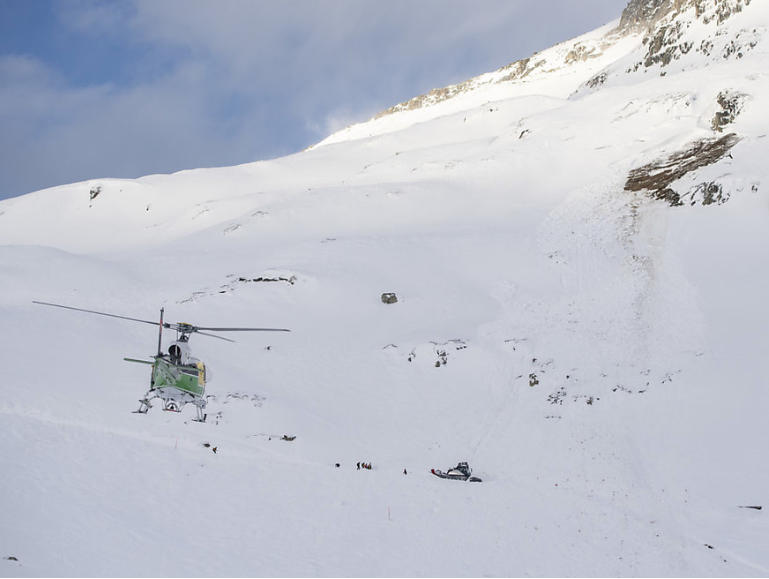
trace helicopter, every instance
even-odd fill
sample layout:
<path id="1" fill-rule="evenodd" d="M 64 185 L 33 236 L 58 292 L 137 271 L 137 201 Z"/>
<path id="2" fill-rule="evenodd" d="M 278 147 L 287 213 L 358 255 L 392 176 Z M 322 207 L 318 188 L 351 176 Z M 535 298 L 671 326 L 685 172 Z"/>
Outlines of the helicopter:
<path id="1" fill-rule="evenodd" d="M 134 318 L 92 310 L 45 302 L 33 301 L 33 303 L 159 326 L 158 351 L 151 361 L 124 357 L 125 361 L 152 366 L 150 388 L 140 400 L 140 408 L 133 413 L 146 414 L 151 407 L 150 400 L 157 398 L 163 400 L 163 411 L 180 412 L 187 403 L 193 404 L 197 411 L 194 421 L 205 422 L 206 418 L 205 410 L 207 403 L 205 395 L 207 369 L 204 363 L 191 355 L 189 343 L 190 337 L 194 333 L 231 342 L 235 341 L 209 332 L 265 331 L 276 332 L 288 332 L 288 329 L 270 328 L 216 327 L 201 327 L 186 323 L 172 323 L 164 322 L 164 308 L 161 308 L 159 322 Z M 176 331 L 176 339 L 165 354 L 162 350 L 162 333 L 164 328 Z"/>

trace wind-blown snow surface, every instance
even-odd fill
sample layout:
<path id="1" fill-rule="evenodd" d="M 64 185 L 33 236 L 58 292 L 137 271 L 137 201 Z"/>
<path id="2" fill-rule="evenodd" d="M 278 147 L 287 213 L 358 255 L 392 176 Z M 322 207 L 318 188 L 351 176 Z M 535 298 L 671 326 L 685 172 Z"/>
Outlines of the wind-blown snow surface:
<path id="1" fill-rule="evenodd" d="M 706 24 L 687 13 L 689 33 L 725 42 L 749 29 L 758 40 L 741 58 L 692 52 L 669 65 L 625 73 L 647 50 L 640 36 L 613 39 L 613 48 L 540 78 L 485 86 L 426 108 L 395 113 L 341 133 L 309 151 L 273 161 L 125 181 L 106 179 L 56 188 L 0 203 L 0 434 L 0 575 L 7 576 L 584 576 L 766 576 L 769 572 L 767 379 L 769 342 L 769 208 L 766 5 L 756 0 L 726 22 Z M 33 305 L 35 299 L 151 320 L 165 306 L 167 319 L 207 326 L 288 326 L 291 334 L 241 334 L 236 344 L 194 336 L 192 347 L 213 369 L 207 424 L 191 422 L 195 412 L 132 414 L 149 381 L 147 369 L 121 360 L 153 354 L 157 334 L 149 325 Z M 624 188 L 629 171 L 680 150 L 690 143 L 719 136 L 710 126 L 723 91 L 743 95 L 741 113 L 728 128 L 741 138 L 728 157 L 686 176 L 673 187 L 681 193 L 702 182 L 717 182 L 730 197 L 722 204 L 678 206 Z M 467 459 L 483 484 L 439 480 L 429 468 L 444 469 Z M 572 42 L 601 46 L 612 26 Z M 396 292 L 398 304 L 382 304 L 382 292 Z M 605 71 L 602 87 L 583 84 Z M 568 46 L 558 46 L 542 56 L 554 59 Z M 359 461 L 372 462 L 372 470 L 356 470 Z"/>

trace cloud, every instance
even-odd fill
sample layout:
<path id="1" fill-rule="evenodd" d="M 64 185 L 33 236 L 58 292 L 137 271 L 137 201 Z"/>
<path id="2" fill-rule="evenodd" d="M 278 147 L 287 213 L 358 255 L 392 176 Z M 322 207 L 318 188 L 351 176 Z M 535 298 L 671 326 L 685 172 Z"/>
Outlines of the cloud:
<path id="1" fill-rule="evenodd" d="M 133 28 L 150 42 L 186 49 L 189 57 L 206 61 L 224 89 L 260 95 L 287 94 L 303 110 L 313 110 L 313 103 L 338 103 L 350 95 L 362 94 L 369 100 L 380 96 L 382 109 L 391 106 L 393 94 L 406 99 L 424 90 L 458 81 L 486 70 L 460 70 L 481 52 L 496 54 L 495 68 L 514 59 L 506 57 L 498 44 L 482 34 L 491 27 L 501 29 L 501 23 L 521 12 L 520 2 L 478 2 L 469 11 L 466 3 L 448 0 L 423 0 L 417 3 L 398 0 L 385 3 L 371 0 L 338 0 L 334 2 L 307 2 L 292 0 L 262 2 L 232 0 L 223 5 L 206 2 L 183 2 L 184 11 L 176 3 L 141 0 Z M 467 48 L 458 54 L 456 48 L 463 43 Z"/>
<path id="2" fill-rule="evenodd" d="M 0 149 L 3 165 L 7 166 L 0 177 L 1 192 L 21 193 L 47 186 L 97 177 L 126 177 L 218 163 L 227 164 L 233 151 L 226 148 L 238 144 L 212 122 L 204 96 L 197 95 L 201 82 L 200 71 L 192 64 L 181 66 L 163 79 L 121 90 L 109 85 L 97 85 L 81 88 L 67 85 L 56 72 L 46 68 L 41 62 L 25 57 L 0 57 L 0 123 L 3 127 L 0 137 Z M 226 155 L 217 155 L 216 146 L 221 146 Z"/>
<path id="3" fill-rule="evenodd" d="M 108 4 L 101 0 L 58 0 L 55 9 L 60 24 L 77 33 L 100 34 L 109 34 L 118 32 L 126 21 L 134 12 L 132 0 L 111 0 Z"/>
<path id="4" fill-rule="evenodd" d="M 52 154 L 49 149 L 53 138 L 82 110 L 88 110 L 103 100 L 103 90 L 99 87 L 84 89 L 66 89 L 60 75 L 46 67 L 41 61 L 25 56 L 0 56 L 0 125 L 3 129 L 0 133 L 0 156 L 3 168 L 0 178 L 0 196 L 7 191 L 11 193 L 22 193 L 34 186 L 51 184 L 46 175 L 59 175 L 65 177 L 70 173 L 60 161 L 69 154 L 66 150 L 60 155 Z"/>
<path id="5" fill-rule="evenodd" d="M 205 166 L 236 164 L 295 152 L 354 122 L 360 122 L 393 105 L 423 93 L 493 70 L 620 16 L 624 0 L 555 0 L 545 3 L 535 0 L 424 0 L 330 0 L 316 3 L 303 0 L 162 0 L 118 0 L 66 0 L 56 4 L 58 42 L 51 45 L 65 54 L 0 54 L 0 198 L 70 181 L 110 176 L 127 177 Z"/>

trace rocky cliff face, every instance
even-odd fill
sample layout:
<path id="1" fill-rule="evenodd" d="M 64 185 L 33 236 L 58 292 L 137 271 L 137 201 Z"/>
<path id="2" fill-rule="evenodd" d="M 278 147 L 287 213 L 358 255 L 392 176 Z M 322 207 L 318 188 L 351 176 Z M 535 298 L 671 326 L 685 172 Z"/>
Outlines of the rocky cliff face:
<path id="1" fill-rule="evenodd" d="M 628 73 L 658 65 L 664 67 L 692 53 L 717 58 L 740 58 L 758 44 L 759 36 L 756 30 L 740 30 L 731 38 L 726 37 L 720 27 L 731 17 L 749 6 L 752 0 L 633 0 L 624 11 L 619 28 L 623 34 L 643 34 L 643 44 L 646 49 L 644 57 Z M 708 27 L 706 33 L 693 34 L 690 29 L 698 21 Z"/>
<path id="2" fill-rule="evenodd" d="M 687 0 L 632 0 L 624 10 L 621 17 L 619 28 L 624 31 L 640 31 L 647 30 L 653 26 L 659 20 L 674 11 L 678 11 Z"/>
<path id="3" fill-rule="evenodd" d="M 736 12 L 741 12 L 745 6 L 750 4 L 752 0 L 631 0 L 623 12 L 619 28 L 625 31 L 640 31 L 649 30 L 662 19 L 668 16 L 674 16 L 693 7 L 697 18 L 703 18 L 707 24 L 711 18 L 716 18 L 719 24 L 723 22 Z"/>

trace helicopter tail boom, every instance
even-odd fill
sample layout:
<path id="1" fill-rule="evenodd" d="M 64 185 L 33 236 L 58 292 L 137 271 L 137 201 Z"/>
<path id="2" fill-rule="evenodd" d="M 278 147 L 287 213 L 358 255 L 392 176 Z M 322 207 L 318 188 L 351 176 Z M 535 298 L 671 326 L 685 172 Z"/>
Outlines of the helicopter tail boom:
<path id="1" fill-rule="evenodd" d="M 149 365 L 153 365 L 154 363 L 153 361 L 143 360 L 128 358 L 124 358 L 124 362 L 125 361 L 144 364 Z"/>

